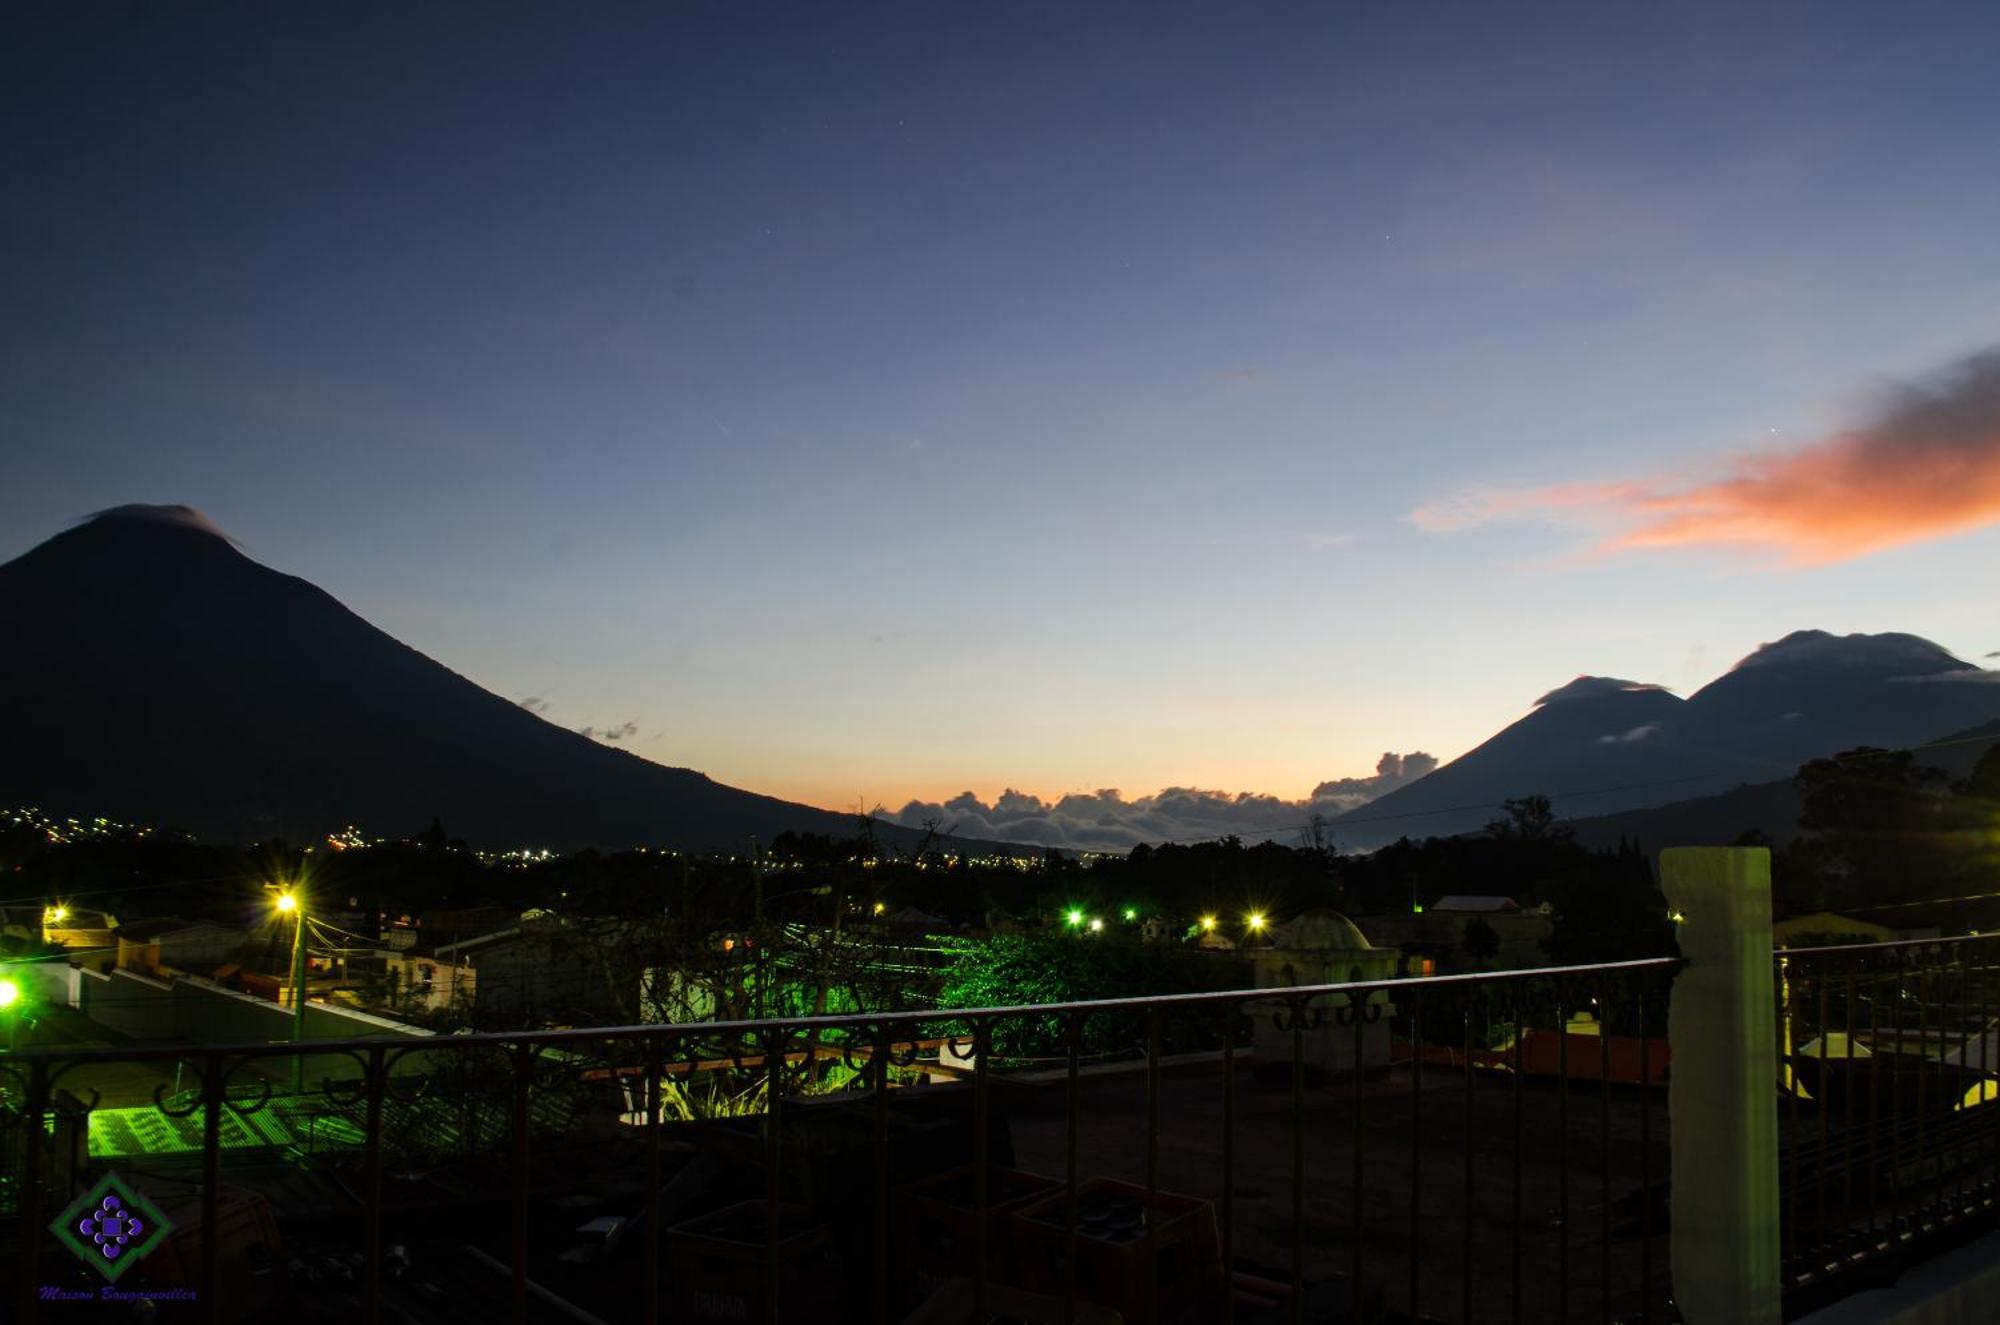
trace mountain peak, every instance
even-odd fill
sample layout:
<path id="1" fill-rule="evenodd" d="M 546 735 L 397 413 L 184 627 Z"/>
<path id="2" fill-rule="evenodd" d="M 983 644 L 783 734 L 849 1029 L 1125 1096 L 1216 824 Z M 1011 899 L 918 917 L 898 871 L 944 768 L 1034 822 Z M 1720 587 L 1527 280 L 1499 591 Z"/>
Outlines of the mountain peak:
<path id="1" fill-rule="evenodd" d="M 158 504 L 130 503 L 97 511 L 79 522 L 79 526 L 147 526 L 185 529 L 212 537 L 235 546 L 236 540 L 198 508 L 183 504 Z"/>
<path id="2" fill-rule="evenodd" d="M 1792 632 L 1774 642 L 1763 644 L 1731 669 L 1734 673 L 1764 667 L 1840 668 L 1924 674 L 1973 668 L 1938 645 L 1919 636 L 1900 632 L 1856 633 L 1840 636 L 1821 630 L 1809 629 Z"/>
<path id="3" fill-rule="evenodd" d="M 1543 695 L 1533 702 L 1536 708 L 1570 701 L 1622 694 L 1643 693 L 1671 693 L 1668 687 L 1654 683 L 1644 683 L 1606 676 L 1579 675 L 1574 680 Z"/>

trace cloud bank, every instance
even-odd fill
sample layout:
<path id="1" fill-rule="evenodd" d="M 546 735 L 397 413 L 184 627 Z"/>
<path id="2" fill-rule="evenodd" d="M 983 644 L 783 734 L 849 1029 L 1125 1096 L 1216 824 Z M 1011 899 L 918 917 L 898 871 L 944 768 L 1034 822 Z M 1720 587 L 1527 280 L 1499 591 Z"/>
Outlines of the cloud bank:
<path id="1" fill-rule="evenodd" d="M 1270 795 L 1177 787 L 1127 800 L 1116 788 L 1070 794 L 1053 801 L 1009 788 L 989 804 L 968 790 L 944 802 L 913 801 L 886 817 L 904 826 L 921 827 L 931 820 L 962 836 L 1081 849 L 1121 851 L 1139 844 L 1206 839 L 1234 834 L 1248 840 L 1299 841 L 1314 814 L 1329 818 L 1362 805 L 1437 768 L 1438 760 L 1426 752 L 1384 753 L 1374 775 L 1323 781 L 1304 799 L 1292 800 Z"/>
<path id="2" fill-rule="evenodd" d="M 1596 551 L 1713 546 L 1760 547 L 1790 566 L 1827 564 L 2000 522 L 2000 346 L 1954 363 L 1928 381 L 1896 387 L 1872 419 L 1860 426 L 1791 451 L 1743 455 L 1724 460 L 1711 477 L 1690 482 L 1658 477 L 1466 493 L 1413 511 L 1410 520 L 1428 532 L 1448 532 L 1500 521 L 1525 519 L 1584 525 L 1601 531 Z"/>

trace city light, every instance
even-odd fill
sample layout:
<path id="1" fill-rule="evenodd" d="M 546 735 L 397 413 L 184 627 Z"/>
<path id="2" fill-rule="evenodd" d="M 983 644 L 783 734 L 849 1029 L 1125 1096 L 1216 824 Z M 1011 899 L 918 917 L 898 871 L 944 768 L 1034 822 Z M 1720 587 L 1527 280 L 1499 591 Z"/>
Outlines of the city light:
<path id="1" fill-rule="evenodd" d="M 1092 918 L 1089 922 L 1089 930 L 1093 933 L 1097 933 L 1103 931 L 1104 923 L 1101 918 Z"/>
<path id="2" fill-rule="evenodd" d="M 288 892 L 282 892 L 277 896 L 275 904 L 279 912 L 290 913 L 296 910 L 298 904 L 294 895 Z"/>
<path id="3" fill-rule="evenodd" d="M 1261 912 L 1252 912 L 1246 918 L 1246 924 L 1249 930 L 1254 932 L 1262 930 L 1266 924 L 1266 916 Z"/>
<path id="4" fill-rule="evenodd" d="M 1123 919 L 1127 922 L 1135 922 L 1139 917 L 1139 913 L 1137 908 L 1133 907 L 1125 907 L 1122 913 Z"/>
<path id="5" fill-rule="evenodd" d="M 0 1010 L 11 1006 L 18 1000 L 20 991 L 18 986 L 12 979 L 0 979 Z"/>
<path id="6" fill-rule="evenodd" d="M 1073 928 L 1082 926 L 1086 918 L 1084 912 L 1078 909 L 1071 909 L 1066 914 L 1066 923 Z"/>
<path id="7" fill-rule="evenodd" d="M 1217 917 L 1211 914 L 1201 916 L 1199 922 L 1201 929 L 1205 932 L 1213 932 L 1217 929 L 1219 922 Z"/>
<path id="8" fill-rule="evenodd" d="M 56 925 L 60 925 L 68 919 L 69 913 L 68 908 L 61 904 L 56 904 L 48 908 L 45 919 L 45 923 Z"/>

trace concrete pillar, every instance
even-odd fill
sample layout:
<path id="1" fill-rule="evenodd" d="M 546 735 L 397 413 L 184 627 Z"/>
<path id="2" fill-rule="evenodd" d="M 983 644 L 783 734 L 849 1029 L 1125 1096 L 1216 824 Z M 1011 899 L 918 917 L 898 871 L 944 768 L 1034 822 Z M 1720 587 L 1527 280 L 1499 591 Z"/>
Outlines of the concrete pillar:
<path id="1" fill-rule="evenodd" d="M 1666 899 L 1681 916 L 1678 945 L 1687 961 L 1672 990 L 1668 1030 L 1673 1052 L 1668 1089 L 1672 1168 L 1670 1258 L 1675 1299 L 1687 1325 L 1779 1325 L 1781 1290 L 1776 1018 L 1772 953 L 1769 851 L 1762 848 L 1669 848 L 1660 857 Z"/>

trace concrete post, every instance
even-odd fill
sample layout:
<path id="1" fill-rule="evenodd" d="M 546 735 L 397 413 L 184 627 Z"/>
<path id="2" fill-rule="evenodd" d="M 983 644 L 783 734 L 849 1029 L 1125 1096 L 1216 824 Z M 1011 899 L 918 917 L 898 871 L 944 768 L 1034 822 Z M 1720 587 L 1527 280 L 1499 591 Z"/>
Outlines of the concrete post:
<path id="1" fill-rule="evenodd" d="M 1672 988 L 1668 1028 L 1672 1057 L 1668 1091 L 1672 1171 L 1670 1255 L 1675 1299 L 1687 1325 L 1779 1325 L 1781 1304 L 1778 1106 L 1769 852 L 1762 848 L 1673 848 L 1660 855 L 1666 899 L 1680 916 L 1679 945 L 1687 963 Z"/>

